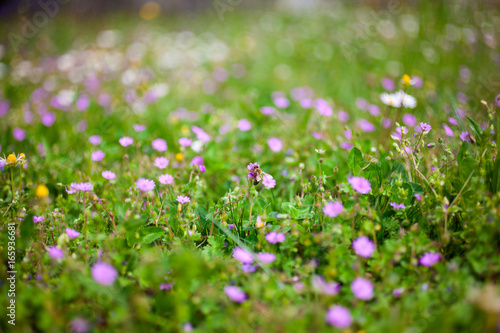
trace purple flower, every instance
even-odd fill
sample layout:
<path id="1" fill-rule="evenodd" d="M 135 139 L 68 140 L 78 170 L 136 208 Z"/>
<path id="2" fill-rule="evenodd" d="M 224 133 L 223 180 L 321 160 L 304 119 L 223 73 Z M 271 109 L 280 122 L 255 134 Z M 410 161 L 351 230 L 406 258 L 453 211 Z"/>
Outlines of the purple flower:
<path id="1" fill-rule="evenodd" d="M 78 98 L 76 102 L 76 106 L 77 110 L 82 111 L 83 111 L 87 110 L 90 105 L 90 100 L 89 98 L 85 93 Z"/>
<path id="2" fill-rule="evenodd" d="M 242 119 L 238 121 L 238 128 L 242 131 L 249 131 L 251 128 L 251 124 L 248 120 L 244 119 Z"/>
<path id="3" fill-rule="evenodd" d="M 415 126 L 417 122 L 416 117 L 412 114 L 403 114 L 402 119 L 403 123 L 408 126 L 411 127 Z"/>
<path id="4" fill-rule="evenodd" d="M 270 115 L 272 114 L 276 111 L 274 107 L 269 106 L 265 106 L 260 109 L 260 110 L 262 114 L 266 115 Z"/>
<path id="5" fill-rule="evenodd" d="M 253 263 L 254 259 L 252 253 L 240 247 L 235 247 L 237 248 L 234 248 L 232 256 L 238 261 L 243 264 L 249 264 Z"/>
<path id="6" fill-rule="evenodd" d="M 346 112 L 342 110 L 340 110 L 337 112 L 338 118 L 338 120 L 342 122 L 347 122 L 349 119 L 349 114 Z"/>
<path id="7" fill-rule="evenodd" d="M 204 164 L 204 160 L 203 157 L 199 156 L 194 156 L 190 164 L 191 166 L 196 165 L 200 166 Z"/>
<path id="8" fill-rule="evenodd" d="M 392 91 L 395 89 L 395 84 L 393 80 L 389 78 L 383 78 L 381 82 L 382 86 L 385 90 Z"/>
<path id="9" fill-rule="evenodd" d="M 365 111 L 366 111 L 368 106 L 368 102 L 363 98 L 357 97 L 355 103 L 356 105 L 360 110 Z"/>
<path id="10" fill-rule="evenodd" d="M 81 183 L 71 183 L 70 188 L 71 189 L 67 190 L 67 193 L 70 194 L 77 192 L 77 191 L 82 192 L 88 192 L 92 191 L 93 187 L 92 184 L 83 182 Z"/>
<path id="11" fill-rule="evenodd" d="M 349 327 L 352 323 L 352 317 L 348 309 L 340 305 L 336 305 L 329 308 L 326 315 L 325 321 L 332 326 L 340 329 Z"/>
<path id="12" fill-rule="evenodd" d="M 136 132 L 141 132 L 145 130 L 146 128 L 146 126 L 145 125 L 135 124 L 134 123 L 133 127 Z"/>
<path id="13" fill-rule="evenodd" d="M 335 282 L 326 282 L 324 278 L 320 275 L 316 275 L 311 279 L 311 283 L 314 288 L 319 292 L 323 294 L 332 296 L 337 294 L 340 290 L 340 284 L 339 284 Z"/>
<path id="14" fill-rule="evenodd" d="M 49 256 L 53 259 L 63 259 L 64 257 L 64 251 L 61 249 L 55 246 L 49 246 L 47 251 Z"/>
<path id="15" fill-rule="evenodd" d="M 162 283 L 161 285 L 160 283 L 159 289 L 162 290 L 171 290 L 171 289 L 173 285 L 172 283 Z"/>
<path id="16" fill-rule="evenodd" d="M 116 174 L 114 172 L 110 171 L 103 171 L 102 173 L 102 177 L 104 177 L 106 179 L 111 180 L 116 178 Z"/>
<path id="17" fill-rule="evenodd" d="M 400 288 L 394 289 L 392 292 L 393 295 L 397 298 L 399 298 L 401 295 L 405 290 L 406 289 L 402 287 Z"/>
<path id="18" fill-rule="evenodd" d="M 92 278 L 98 283 L 102 285 L 108 286 L 113 284 L 117 277 L 118 273 L 116 269 L 111 265 L 105 262 L 98 262 L 92 266 L 91 271 Z"/>
<path id="19" fill-rule="evenodd" d="M 403 204 L 398 204 L 394 202 L 391 202 L 389 203 L 391 207 L 392 207 L 396 210 L 404 209 L 407 207 Z"/>
<path id="20" fill-rule="evenodd" d="M 126 147 L 132 144 L 133 144 L 134 140 L 132 138 L 128 137 L 123 137 L 119 139 L 119 142 L 121 146 Z"/>
<path id="21" fill-rule="evenodd" d="M 371 191 L 371 187 L 370 182 L 366 179 L 362 177 L 348 177 L 348 181 L 356 192 L 360 194 L 367 194 Z"/>
<path id="22" fill-rule="evenodd" d="M 91 160 L 94 161 L 100 161 L 105 157 L 105 153 L 100 150 L 97 151 L 92 153 L 91 156 Z"/>
<path id="23" fill-rule="evenodd" d="M 314 101 L 316 110 L 318 111 L 318 113 L 322 115 L 327 117 L 331 117 L 333 114 L 333 110 L 331 106 L 323 99 L 319 98 Z"/>
<path id="24" fill-rule="evenodd" d="M 243 264 L 241 268 L 244 273 L 251 273 L 256 271 L 256 267 L 255 265 L 247 264 Z"/>
<path id="25" fill-rule="evenodd" d="M 174 179 L 170 174 L 159 175 L 159 182 L 162 184 L 168 185 L 172 183 Z"/>
<path id="26" fill-rule="evenodd" d="M 190 202 L 190 198 L 187 196 L 182 196 L 178 195 L 176 199 L 179 203 L 183 204 L 188 203 Z"/>
<path id="27" fill-rule="evenodd" d="M 455 118 L 449 117 L 448 120 L 451 125 L 458 125 L 458 124 L 457 120 L 453 119 Z"/>
<path id="28" fill-rule="evenodd" d="M 199 166 L 199 171 L 202 173 L 206 172 L 206 167 L 204 165 L 200 165 L 202 166 Z"/>
<path id="29" fill-rule="evenodd" d="M 163 157 L 157 157 L 155 160 L 155 166 L 161 169 L 162 169 L 166 168 L 169 164 L 169 162 L 167 158 Z"/>
<path id="30" fill-rule="evenodd" d="M 419 263 L 422 265 L 428 267 L 430 267 L 434 265 L 441 259 L 441 255 L 439 253 L 431 252 L 426 252 L 421 258 L 420 256 Z"/>
<path id="31" fill-rule="evenodd" d="M 422 199 L 422 195 L 421 195 L 417 193 L 414 195 L 417 200 L 417 201 L 421 201 Z"/>
<path id="32" fill-rule="evenodd" d="M 281 140 L 275 137 L 274 136 L 267 141 L 268 145 L 272 151 L 278 152 L 281 151 L 283 145 L 282 144 Z"/>
<path id="33" fill-rule="evenodd" d="M 66 228 L 65 231 L 69 238 L 72 239 L 77 238 L 80 234 L 79 232 L 75 230 L 70 228 Z"/>
<path id="34" fill-rule="evenodd" d="M 365 119 L 358 119 L 356 122 L 356 123 L 360 128 L 363 132 L 369 133 L 375 131 L 376 129 L 375 125 Z"/>
<path id="35" fill-rule="evenodd" d="M 155 185 L 154 181 L 152 180 L 147 179 L 143 178 L 139 178 L 136 182 L 136 185 L 138 189 L 144 192 L 152 191 L 154 189 Z"/>
<path id="36" fill-rule="evenodd" d="M 51 112 L 48 112 L 43 115 L 41 120 L 44 126 L 49 127 L 51 127 L 55 121 L 56 119 L 56 117 L 55 113 Z"/>
<path id="37" fill-rule="evenodd" d="M 323 212 L 326 216 L 331 217 L 335 217 L 342 213 L 344 209 L 343 204 L 339 201 L 336 201 L 332 202 L 328 202 L 325 206 L 323 210 Z"/>
<path id="38" fill-rule="evenodd" d="M 442 125 L 444 129 L 446 135 L 452 137 L 454 136 L 454 132 L 453 131 L 449 126 L 444 123 Z"/>
<path id="39" fill-rule="evenodd" d="M 459 138 L 463 140 L 462 141 L 466 142 L 470 142 L 470 137 L 468 131 L 464 131 L 460 134 Z"/>
<path id="40" fill-rule="evenodd" d="M 263 263 L 265 263 L 265 264 L 274 262 L 276 259 L 276 255 L 272 253 L 267 253 L 263 252 L 257 254 L 257 259 Z"/>
<path id="41" fill-rule="evenodd" d="M 197 137 L 197 139 L 203 142 L 207 142 L 210 141 L 210 135 L 209 135 L 202 129 L 196 126 L 192 126 L 191 128 Z"/>
<path id="42" fill-rule="evenodd" d="M 79 317 L 75 318 L 70 322 L 71 331 L 75 333 L 87 333 L 89 330 L 89 324 L 87 320 L 83 318 Z"/>
<path id="43" fill-rule="evenodd" d="M 244 302 L 247 298 L 247 295 L 239 288 L 235 286 L 227 286 L 223 289 L 225 293 L 229 299 L 235 302 L 240 303 Z"/>
<path id="44" fill-rule="evenodd" d="M 44 217 L 42 216 L 33 216 L 33 222 L 36 223 L 42 222 L 44 219 Z"/>
<path id="45" fill-rule="evenodd" d="M 22 129 L 16 127 L 16 128 L 13 129 L 13 137 L 18 141 L 22 141 L 24 140 L 26 136 L 26 132 Z"/>
<path id="46" fill-rule="evenodd" d="M 263 178 L 263 182 L 262 182 L 264 186 L 271 189 L 275 187 L 276 183 L 276 182 L 272 177 L 264 176 Z"/>
<path id="47" fill-rule="evenodd" d="M 357 277 L 352 283 L 351 286 L 351 290 L 356 298 L 364 300 L 369 300 L 374 297 L 373 296 L 373 286 L 372 282 L 368 280 L 361 277 Z"/>
<path id="48" fill-rule="evenodd" d="M 323 138 L 322 134 L 317 132 L 311 132 L 311 134 L 315 139 L 320 140 Z"/>
<path id="49" fill-rule="evenodd" d="M 352 246 L 356 254 L 364 258 L 368 258 L 372 256 L 372 255 L 375 250 L 375 244 L 366 236 L 361 236 L 353 241 Z"/>
<path id="50" fill-rule="evenodd" d="M 192 142 L 192 140 L 188 138 L 184 137 L 183 137 L 178 140 L 178 141 L 181 146 L 187 147 L 191 146 Z"/>
<path id="51" fill-rule="evenodd" d="M 368 112 L 373 116 L 378 116 L 380 113 L 380 108 L 376 105 L 369 105 L 368 108 Z"/>
<path id="52" fill-rule="evenodd" d="M 285 241 L 285 235 L 282 233 L 277 233 L 273 231 L 269 233 L 265 235 L 265 237 L 268 242 L 272 244 L 280 243 L 284 241 Z"/>
<path id="53" fill-rule="evenodd" d="M 163 152 L 167 150 L 167 144 L 165 140 L 159 138 L 152 141 L 152 145 L 153 149 L 154 149 L 160 152 Z"/>
<path id="54" fill-rule="evenodd" d="M 425 133 L 425 132 L 429 132 L 432 128 L 429 124 L 422 122 L 421 121 L 420 126 L 421 130 Z"/>
<path id="55" fill-rule="evenodd" d="M 91 144 L 95 146 L 99 145 L 102 141 L 101 137 L 97 135 L 93 135 L 88 138 L 90 139 L 88 139 Z"/>

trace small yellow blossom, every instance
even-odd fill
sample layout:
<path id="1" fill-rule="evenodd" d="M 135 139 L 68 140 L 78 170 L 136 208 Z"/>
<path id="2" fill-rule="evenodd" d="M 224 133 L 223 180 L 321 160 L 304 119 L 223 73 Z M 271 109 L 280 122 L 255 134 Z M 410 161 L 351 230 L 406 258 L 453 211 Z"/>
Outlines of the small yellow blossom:
<path id="1" fill-rule="evenodd" d="M 402 78 L 402 84 L 406 87 L 410 86 L 411 84 L 411 79 L 409 75 L 405 74 L 404 74 Z"/>
<path id="2" fill-rule="evenodd" d="M 257 219 L 256 224 L 256 228 L 259 229 L 264 227 L 265 226 L 265 222 L 263 221 L 262 220 L 261 216 L 258 216 Z"/>
<path id="3" fill-rule="evenodd" d="M 10 166 L 23 165 L 27 162 L 25 154 L 23 153 L 18 154 L 17 158 L 14 153 L 7 155 L 7 158 L 0 158 L 0 162 L 1 162 L 6 166 Z"/>
<path id="4" fill-rule="evenodd" d="M 180 153 L 177 153 L 175 157 L 177 159 L 175 160 L 182 161 L 183 159 L 183 154 L 179 152 Z"/>
<path id="5" fill-rule="evenodd" d="M 182 135 L 186 136 L 190 134 L 189 126 L 185 125 L 184 124 L 181 128 L 181 131 Z"/>
<path id="6" fill-rule="evenodd" d="M 45 185 L 41 184 L 37 186 L 35 193 L 38 198 L 41 199 L 48 197 L 49 193 L 49 191 L 47 187 Z"/>

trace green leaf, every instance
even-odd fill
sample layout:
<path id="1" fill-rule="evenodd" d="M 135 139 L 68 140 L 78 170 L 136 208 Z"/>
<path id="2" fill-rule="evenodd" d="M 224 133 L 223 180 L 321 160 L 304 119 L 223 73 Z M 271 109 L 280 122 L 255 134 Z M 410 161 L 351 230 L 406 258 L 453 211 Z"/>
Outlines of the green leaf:
<path id="1" fill-rule="evenodd" d="M 351 151 L 348 157 L 348 165 L 349 169 L 353 171 L 354 174 L 357 174 L 360 170 L 362 166 L 363 162 L 363 158 L 362 153 L 358 148 L 354 147 Z"/>
<path id="2" fill-rule="evenodd" d="M 143 235 L 141 242 L 142 243 L 148 244 L 154 241 L 162 236 L 165 232 L 166 231 L 161 228 L 154 227 L 150 228 L 147 228 L 142 230 L 141 234 Z"/>
<path id="3" fill-rule="evenodd" d="M 408 174 L 405 168 L 402 164 L 398 162 L 394 162 L 391 171 L 391 173 L 396 173 L 397 176 L 400 176 L 403 181 L 408 181 L 409 179 Z M 391 183 L 395 181 L 398 177 L 395 178 Z"/>
<path id="4" fill-rule="evenodd" d="M 467 157 L 463 159 L 459 165 L 459 171 L 461 176 L 463 180 L 466 180 L 470 175 L 473 171 L 477 169 L 478 163 L 476 160 L 471 157 Z"/>
<path id="5" fill-rule="evenodd" d="M 470 126 L 475 137 L 478 141 L 481 141 L 482 139 L 483 132 L 480 126 L 472 119 L 468 116 L 466 116 L 466 118 Z"/>
<path id="6" fill-rule="evenodd" d="M 468 149 L 469 143 L 465 141 L 464 141 L 461 146 L 457 156 L 457 163 L 460 163 L 463 159 L 464 158 L 466 153 Z"/>

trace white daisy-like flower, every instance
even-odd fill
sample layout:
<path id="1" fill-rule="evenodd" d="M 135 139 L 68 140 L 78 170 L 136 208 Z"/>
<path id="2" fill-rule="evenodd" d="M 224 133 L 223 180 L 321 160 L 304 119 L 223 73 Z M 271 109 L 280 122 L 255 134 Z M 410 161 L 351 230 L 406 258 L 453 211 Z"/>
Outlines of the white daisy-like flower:
<path id="1" fill-rule="evenodd" d="M 388 93 L 382 93 L 380 96 L 381 101 L 386 105 L 398 108 L 401 107 L 402 99 L 401 93 L 400 95 L 399 92 L 397 93 L 392 94 Z"/>

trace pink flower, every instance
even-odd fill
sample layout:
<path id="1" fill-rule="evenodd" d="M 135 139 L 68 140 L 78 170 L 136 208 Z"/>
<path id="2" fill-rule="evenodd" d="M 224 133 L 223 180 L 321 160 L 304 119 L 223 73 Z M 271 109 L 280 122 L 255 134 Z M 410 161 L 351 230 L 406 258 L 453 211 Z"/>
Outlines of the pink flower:
<path id="1" fill-rule="evenodd" d="M 18 141 L 23 141 L 25 139 L 26 135 L 26 134 L 25 130 L 18 128 L 14 128 L 13 131 L 13 137 Z"/>
<path id="2" fill-rule="evenodd" d="M 251 128 L 251 124 L 248 120 L 244 119 L 242 119 L 238 121 L 238 128 L 242 131 L 249 131 Z"/>
<path id="3" fill-rule="evenodd" d="M 282 233 L 277 233 L 273 231 L 269 233 L 265 235 L 265 237 L 268 242 L 272 244 L 280 243 L 284 241 L 285 241 L 285 235 Z"/>
<path id="4" fill-rule="evenodd" d="M 267 253 L 263 252 L 257 254 L 257 259 L 263 263 L 271 263 L 275 261 L 276 259 L 276 255 L 272 253 Z"/>
<path id="5" fill-rule="evenodd" d="M 325 317 L 325 321 L 332 326 L 340 329 L 349 327 L 352 323 L 352 317 L 348 309 L 340 305 L 336 305 L 329 308 Z"/>
<path id="6" fill-rule="evenodd" d="M 88 138 L 90 139 L 88 139 L 91 144 L 95 146 L 99 145 L 102 141 L 101 137 L 97 135 L 93 135 Z"/>
<path id="7" fill-rule="evenodd" d="M 422 122 L 420 124 L 421 131 L 425 133 L 430 131 L 432 128 L 429 124 Z"/>
<path id="8" fill-rule="evenodd" d="M 365 119 L 358 119 L 356 123 L 360 128 L 363 132 L 369 133 L 375 131 L 376 129 L 375 125 Z"/>
<path id="9" fill-rule="evenodd" d="M 44 219 L 44 217 L 42 216 L 33 216 L 33 222 L 36 223 L 42 222 Z"/>
<path id="10" fill-rule="evenodd" d="M 210 135 L 209 135 L 202 129 L 196 126 L 192 126 L 191 128 L 197 137 L 197 139 L 203 142 L 207 142 L 210 141 Z"/>
<path id="11" fill-rule="evenodd" d="M 65 231 L 69 238 L 72 239 L 77 238 L 80 234 L 79 232 L 75 230 L 70 228 L 66 228 Z"/>
<path id="12" fill-rule="evenodd" d="M 421 201 L 423 197 L 421 196 L 423 195 L 421 195 L 417 193 L 414 195 L 417 200 L 417 201 Z"/>
<path id="13" fill-rule="evenodd" d="M 264 186 L 271 189 L 275 187 L 276 183 L 276 182 L 272 177 L 264 176 L 263 178 L 263 182 L 262 182 Z"/>
<path id="14" fill-rule="evenodd" d="M 224 289 L 225 294 L 227 295 L 229 299 L 235 302 L 240 303 L 244 302 L 247 298 L 247 295 L 239 288 L 235 286 L 226 286 Z"/>
<path id="15" fill-rule="evenodd" d="M 105 179 L 111 180 L 116 178 L 116 174 L 114 172 L 110 171 L 104 171 L 103 170 L 102 175 Z"/>
<path id="16" fill-rule="evenodd" d="M 352 283 L 351 286 L 351 290 L 356 298 L 364 300 L 369 300 L 374 297 L 373 296 L 373 286 L 372 282 L 368 280 L 361 277 L 357 277 Z"/>
<path id="17" fill-rule="evenodd" d="M 272 114 L 277 110 L 273 107 L 269 106 L 265 106 L 260 109 L 261 113 L 265 115 L 270 115 Z"/>
<path id="18" fill-rule="evenodd" d="M 436 264 L 441 259 L 441 255 L 438 253 L 431 252 L 427 252 L 419 259 L 419 263 L 424 266 L 429 267 L 430 267 Z"/>
<path id="19" fill-rule="evenodd" d="M 268 145 L 272 151 L 278 152 L 281 151 L 283 145 L 282 144 L 281 140 L 275 137 L 274 136 L 267 141 Z"/>
<path id="20" fill-rule="evenodd" d="M 392 202 L 389 203 L 391 207 L 393 207 L 395 210 L 404 209 L 407 207 L 403 204 L 399 204 Z"/>
<path id="21" fill-rule="evenodd" d="M 340 290 L 340 284 L 335 282 L 326 282 L 324 278 L 320 275 L 316 275 L 311 279 L 311 283 L 314 288 L 315 289 L 319 292 L 323 294 L 333 296 L 331 295 L 336 295 Z"/>
<path id="22" fill-rule="evenodd" d="M 466 142 L 470 142 L 470 137 L 468 131 L 464 131 L 462 132 L 461 133 L 459 137 L 463 140 L 462 141 Z"/>
<path id="23" fill-rule="evenodd" d="M 55 121 L 56 119 L 56 117 L 55 113 L 51 112 L 48 112 L 43 115 L 41 120 L 44 126 L 49 127 L 51 127 Z"/>
<path id="24" fill-rule="evenodd" d="M 94 161 L 100 161 L 105 157 L 105 153 L 100 150 L 97 151 L 92 153 L 91 156 L 91 160 Z"/>
<path id="25" fill-rule="evenodd" d="M 139 178 L 136 183 L 137 188 L 142 191 L 145 192 L 151 191 L 154 189 L 155 185 L 154 181 L 152 180 L 147 179 L 143 178 Z"/>
<path id="26" fill-rule="evenodd" d="M 328 216 L 331 217 L 335 217 L 342 213 L 344 209 L 343 204 L 339 201 L 336 201 L 332 202 L 328 202 L 325 206 L 323 210 L 323 213 Z"/>
<path id="27" fill-rule="evenodd" d="M 444 129 L 446 135 L 450 137 L 453 137 L 454 136 L 454 132 L 453 131 L 449 126 L 444 123 L 442 125 Z"/>
<path id="28" fill-rule="evenodd" d="M 254 259 L 252 253 L 240 247 L 235 247 L 237 248 L 234 248 L 232 256 L 238 261 L 243 264 L 249 264 L 253 263 Z"/>
<path id="29" fill-rule="evenodd" d="M 204 165 L 200 165 L 202 166 L 199 166 L 199 171 L 202 173 L 206 172 L 206 167 Z"/>
<path id="30" fill-rule="evenodd" d="M 49 246 L 47 251 L 49 256 L 53 259 L 63 259 L 64 257 L 64 251 L 61 249 L 55 246 Z"/>
<path id="31" fill-rule="evenodd" d="M 135 124 L 134 123 L 133 127 L 136 132 L 141 132 L 145 130 L 146 128 L 146 126 L 145 125 Z"/>
<path id="32" fill-rule="evenodd" d="M 200 166 L 204 164 L 204 162 L 203 157 L 199 156 L 194 156 L 190 164 L 192 167 L 192 165 L 196 165 Z"/>
<path id="33" fill-rule="evenodd" d="M 353 241 L 352 246 L 356 254 L 364 258 L 368 258 L 372 256 L 372 255 L 375 250 L 375 244 L 366 236 L 361 236 Z"/>
<path id="34" fill-rule="evenodd" d="M 126 147 L 132 144 L 133 144 L 134 140 L 132 138 L 128 137 L 123 137 L 119 139 L 119 142 L 121 146 Z"/>
<path id="35" fill-rule="evenodd" d="M 415 126 L 417 122 L 417 121 L 416 117 L 412 114 L 403 114 L 402 119 L 403 123 L 408 126 L 411 127 Z"/>
<path id="36" fill-rule="evenodd" d="M 188 138 L 184 137 L 182 139 L 181 137 L 178 141 L 181 146 L 187 147 L 191 146 L 192 142 L 192 140 Z"/>
<path id="37" fill-rule="evenodd" d="M 113 284 L 117 277 L 118 273 L 116 269 L 111 265 L 105 262 L 98 262 L 92 266 L 91 271 L 92 278 L 98 283 L 102 285 L 108 286 Z"/>
<path id="38" fill-rule="evenodd" d="M 172 183 L 174 179 L 170 174 L 159 175 L 159 182 L 162 184 L 168 185 Z"/>
<path id="39" fill-rule="evenodd" d="M 190 202 L 190 198 L 187 196 L 182 196 L 178 195 L 176 199 L 179 203 L 183 204 L 188 203 Z"/>
<path id="40" fill-rule="evenodd" d="M 153 149 L 154 149 L 160 152 L 163 152 L 167 150 L 167 144 L 165 140 L 158 138 L 160 139 L 157 139 L 153 140 L 152 145 Z"/>
<path id="41" fill-rule="evenodd" d="M 163 157 L 157 157 L 155 160 L 155 166 L 161 169 L 162 169 L 166 168 L 169 164 L 169 162 L 167 158 Z"/>
<path id="42" fill-rule="evenodd" d="M 367 194 L 371 191 L 371 187 L 370 182 L 366 179 L 362 177 L 348 177 L 348 181 L 356 192 L 360 194 Z"/>
<path id="43" fill-rule="evenodd" d="M 333 110 L 331 106 L 323 99 L 319 98 L 314 101 L 316 110 L 322 115 L 327 117 L 331 117 L 333 114 Z"/>

